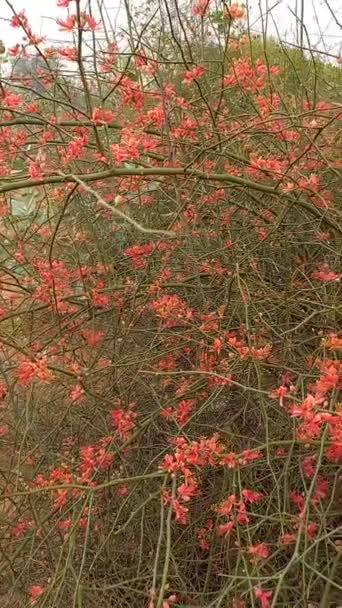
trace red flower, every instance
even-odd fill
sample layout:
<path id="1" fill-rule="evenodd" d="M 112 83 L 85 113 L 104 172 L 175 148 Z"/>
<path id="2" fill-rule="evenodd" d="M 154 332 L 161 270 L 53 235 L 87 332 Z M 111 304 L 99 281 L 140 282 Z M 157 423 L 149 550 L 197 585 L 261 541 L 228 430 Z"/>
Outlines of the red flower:
<path id="1" fill-rule="evenodd" d="M 81 384 L 77 383 L 72 389 L 70 392 L 70 398 L 72 402 L 75 402 L 79 400 L 85 393 L 85 392 Z"/>
<path id="2" fill-rule="evenodd" d="M 7 425 L 0 425 L 0 439 L 4 437 L 8 434 L 8 429 Z"/>
<path id="3" fill-rule="evenodd" d="M 273 390 L 270 395 L 272 399 L 278 399 L 280 404 L 278 405 L 283 406 L 283 402 L 285 397 L 287 396 L 289 392 L 289 388 L 286 386 L 282 385 L 276 389 Z"/>
<path id="4" fill-rule="evenodd" d="M 37 361 L 24 360 L 21 364 L 17 372 L 19 377 L 20 384 L 23 386 L 27 386 L 32 380 L 36 379 L 45 382 L 51 382 L 54 378 L 53 374 L 48 368 L 46 359 L 43 358 Z"/>
<path id="5" fill-rule="evenodd" d="M 234 3 L 229 6 L 229 7 L 225 6 L 224 13 L 225 18 L 232 20 L 234 20 L 243 19 L 245 15 L 245 10 L 244 6 L 241 5 L 241 7 L 238 3 Z"/>
<path id="6" fill-rule="evenodd" d="M 177 493 L 181 499 L 185 502 L 191 501 L 191 497 L 192 498 L 198 494 L 198 486 L 196 482 L 192 481 L 188 482 L 190 483 L 185 483 L 181 485 L 177 488 Z"/>
<path id="7" fill-rule="evenodd" d="M 239 506 L 239 510 L 236 518 L 239 524 L 243 525 L 247 524 L 250 520 L 249 521 L 249 517 L 246 511 L 246 506 L 244 503 L 240 503 Z"/>
<path id="8" fill-rule="evenodd" d="M 97 331 L 89 329 L 84 329 L 80 331 L 83 338 L 84 338 L 88 345 L 92 347 L 92 348 L 96 348 L 97 346 L 101 345 L 105 336 L 105 333 L 101 331 Z"/>
<path id="9" fill-rule="evenodd" d="M 287 533 L 289 534 L 285 534 L 279 537 L 279 541 L 281 545 L 283 545 L 287 546 L 287 545 L 295 543 L 297 538 L 295 534 L 293 534 Z"/>
<path id="10" fill-rule="evenodd" d="M 57 24 L 60 25 L 60 31 L 67 31 L 72 32 L 75 28 L 80 27 L 80 29 L 94 31 L 99 26 L 100 22 L 97 22 L 94 17 L 83 12 L 80 15 L 79 23 L 76 15 L 70 15 L 64 20 L 60 19 L 56 19 Z"/>
<path id="11" fill-rule="evenodd" d="M 107 124 L 113 122 L 115 118 L 115 114 L 113 112 L 99 108 L 94 108 L 92 114 L 92 121 L 96 123 Z"/>
<path id="12" fill-rule="evenodd" d="M 214 525 L 213 520 L 208 520 L 208 521 L 205 527 L 201 528 L 197 531 L 197 536 L 199 540 L 199 544 L 202 549 L 205 550 L 209 550 L 210 546 L 207 537 L 212 534 L 211 533 L 213 529 Z"/>
<path id="13" fill-rule="evenodd" d="M 17 526 L 11 528 L 11 533 L 14 537 L 19 538 L 20 538 L 25 535 L 29 527 L 29 522 L 26 520 L 20 520 L 17 525 Z"/>
<path id="14" fill-rule="evenodd" d="M 329 350 L 341 350 L 342 352 L 342 337 L 332 333 L 333 334 L 329 334 L 324 340 L 324 343 L 325 347 Z"/>
<path id="15" fill-rule="evenodd" d="M 233 468 L 237 467 L 238 463 L 238 458 L 236 453 L 234 452 L 230 452 L 225 456 L 221 458 L 221 464 L 224 465 L 228 466 L 228 468 Z"/>
<path id="16" fill-rule="evenodd" d="M 183 505 L 182 505 L 178 499 L 173 499 L 171 502 L 171 507 L 175 514 L 175 520 L 182 524 L 187 524 L 188 522 L 188 513 L 189 509 Z"/>
<path id="17" fill-rule="evenodd" d="M 0 401 L 4 399 L 5 399 L 6 396 L 8 392 L 8 390 L 5 384 L 0 383 Z"/>
<path id="18" fill-rule="evenodd" d="M 217 513 L 218 513 L 225 516 L 230 514 L 234 506 L 239 504 L 235 495 L 231 495 L 222 503 L 216 509 Z"/>
<path id="19" fill-rule="evenodd" d="M 234 521 L 231 521 L 224 524 L 219 525 L 218 530 L 219 535 L 227 537 L 230 534 L 234 527 Z"/>
<path id="20" fill-rule="evenodd" d="M 38 598 L 44 593 L 44 587 L 40 585 L 34 585 L 29 588 L 30 597 L 30 605 L 33 606 L 37 603 Z"/>
<path id="21" fill-rule="evenodd" d="M 89 15 L 87 15 L 86 18 L 86 22 L 90 30 L 93 31 L 98 28 L 99 24 L 100 26 L 100 20 L 98 23 L 95 19 L 95 18 Z"/>
<path id="22" fill-rule="evenodd" d="M 122 486 L 118 488 L 117 492 L 120 497 L 124 497 L 128 495 L 129 491 L 128 487 L 126 486 Z"/>
<path id="23" fill-rule="evenodd" d="M 178 405 L 175 414 L 176 419 L 181 426 L 185 424 L 188 420 L 190 417 L 192 410 L 196 403 L 197 402 L 193 399 L 190 399 L 186 400 L 182 400 Z"/>
<path id="24" fill-rule="evenodd" d="M 203 17 L 205 14 L 209 6 L 210 0 L 199 0 L 199 2 L 193 6 L 192 12 L 194 16 L 198 16 Z"/>
<path id="25" fill-rule="evenodd" d="M 174 593 L 167 598 L 167 599 L 163 601 L 162 608 L 171 608 L 171 604 L 177 601 L 177 597 Z"/>
<path id="26" fill-rule="evenodd" d="M 243 489 L 241 493 L 246 503 L 247 502 L 251 503 L 256 503 L 263 499 L 264 498 L 264 494 L 247 489 Z"/>
<path id="27" fill-rule="evenodd" d="M 14 57 L 18 56 L 21 51 L 23 51 L 23 47 L 17 43 L 17 44 L 12 47 L 8 48 L 8 51 L 9 55 Z"/>
<path id="28" fill-rule="evenodd" d="M 334 272 L 330 270 L 328 264 L 323 264 L 319 266 L 319 270 L 315 272 L 312 273 L 312 278 L 321 281 L 330 282 L 339 281 L 341 277 L 341 275 Z"/>
<path id="29" fill-rule="evenodd" d="M 305 507 L 305 499 L 303 495 L 304 494 L 299 494 L 295 492 L 290 492 L 289 497 L 292 503 L 297 507 L 300 512 L 304 512 L 303 511 Z"/>
<path id="30" fill-rule="evenodd" d="M 22 103 L 23 99 L 21 95 L 17 95 L 11 91 L 6 91 L 3 98 L 3 105 L 6 106 L 10 109 L 16 108 L 17 107 Z"/>
<path id="31" fill-rule="evenodd" d="M 64 20 L 60 19 L 56 19 L 56 23 L 60 26 L 60 31 L 65 31 L 72 32 L 77 25 L 77 19 L 76 15 L 70 15 Z"/>
<path id="32" fill-rule="evenodd" d="M 60 511 L 67 503 L 68 499 L 67 490 L 66 490 L 60 489 L 62 490 L 57 490 L 55 499 L 54 500 L 54 505 L 56 509 L 56 510 Z"/>
<path id="33" fill-rule="evenodd" d="M 58 49 L 58 54 L 62 57 L 69 60 L 70 61 L 77 61 L 78 56 L 77 51 L 75 47 L 63 47 Z"/>
<path id="34" fill-rule="evenodd" d="M 313 523 L 309 523 L 306 527 L 305 531 L 306 533 L 309 538 L 314 538 L 317 534 L 318 529 L 319 527 L 317 524 Z"/>
<path id="35" fill-rule="evenodd" d="M 112 421 L 114 425 L 118 431 L 119 437 L 123 440 L 127 440 L 131 438 L 135 427 L 135 420 L 137 416 L 136 412 L 132 411 L 125 412 L 123 409 L 117 409 L 112 411 Z M 133 405 L 131 403 L 131 408 Z"/>
<path id="36" fill-rule="evenodd" d="M 251 461 L 258 460 L 262 458 L 262 453 L 257 450 L 253 450 L 247 449 L 242 452 L 242 455 L 240 459 L 241 464 L 246 464 Z"/>
<path id="37" fill-rule="evenodd" d="M 186 302 L 176 295 L 165 295 L 151 303 L 151 308 L 160 319 L 165 327 L 170 328 L 174 327 L 178 325 L 182 325 L 193 318 L 194 313 L 193 313 L 192 309 L 188 308 Z"/>
<path id="38" fill-rule="evenodd" d="M 202 66 L 198 66 L 191 69 L 193 70 L 186 71 L 183 78 L 183 82 L 187 83 L 191 83 L 195 80 L 203 76 L 205 72 L 205 68 Z"/>
<path id="39" fill-rule="evenodd" d="M 31 178 L 34 179 L 39 179 L 44 177 L 44 174 L 42 170 L 42 165 L 37 162 L 30 162 L 29 165 L 29 173 Z"/>
<path id="40" fill-rule="evenodd" d="M 27 18 L 25 12 L 25 10 L 22 10 L 22 11 L 13 16 L 10 21 L 10 25 L 14 28 L 22 27 L 26 29 L 27 29 L 28 23 Z"/>
<path id="41" fill-rule="evenodd" d="M 267 591 L 260 588 L 255 588 L 254 593 L 255 591 L 255 596 L 260 602 L 261 608 L 270 608 L 271 604 L 271 600 L 273 593 L 272 591 Z"/>
<path id="42" fill-rule="evenodd" d="M 64 519 L 66 520 L 61 520 L 58 524 L 59 529 L 63 532 L 67 532 L 71 529 L 72 525 L 72 520 L 70 519 Z"/>
<path id="43" fill-rule="evenodd" d="M 307 477 L 311 479 L 314 477 L 315 471 L 315 464 L 317 459 L 317 455 L 313 455 L 309 456 L 306 456 L 303 461 L 303 471 L 306 477 Z"/>
<path id="44" fill-rule="evenodd" d="M 261 543 L 249 547 L 248 552 L 250 554 L 255 557 L 251 560 L 254 561 L 260 559 L 266 559 L 269 555 L 270 551 L 268 545 L 265 543 Z"/>

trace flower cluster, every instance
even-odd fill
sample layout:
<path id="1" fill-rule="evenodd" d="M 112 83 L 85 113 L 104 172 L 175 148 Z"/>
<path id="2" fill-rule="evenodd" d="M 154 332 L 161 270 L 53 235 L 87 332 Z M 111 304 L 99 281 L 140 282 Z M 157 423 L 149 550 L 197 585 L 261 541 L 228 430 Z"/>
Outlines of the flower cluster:
<path id="1" fill-rule="evenodd" d="M 133 410 L 136 406 L 136 404 L 131 402 L 128 406 L 127 410 L 120 408 L 113 410 L 111 414 L 112 422 L 115 429 L 116 429 L 121 440 L 126 441 L 130 440 L 133 434 L 136 424 L 137 412 Z"/>

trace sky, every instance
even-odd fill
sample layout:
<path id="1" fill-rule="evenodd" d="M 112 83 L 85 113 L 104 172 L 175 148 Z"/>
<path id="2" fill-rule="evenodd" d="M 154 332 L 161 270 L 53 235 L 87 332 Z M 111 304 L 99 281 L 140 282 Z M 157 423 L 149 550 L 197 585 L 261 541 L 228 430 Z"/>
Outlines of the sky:
<path id="1" fill-rule="evenodd" d="M 338 55 L 342 53 L 342 30 L 335 21 L 326 5 L 327 1 L 340 24 L 342 23 L 342 0 L 336 0 L 304 0 L 304 20 L 310 40 L 311 47 Z M 31 26 L 36 34 L 46 36 L 51 44 L 67 41 L 66 34 L 59 31 L 55 21 L 56 17 L 65 17 L 67 13 L 66 9 L 56 7 L 57 0 L 11 0 L 16 12 L 25 8 Z M 292 42 L 296 42 L 295 25 L 296 20 L 291 11 L 295 10 L 296 1 L 299 5 L 301 0 L 260 0 L 261 6 L 264 13 L 268 11 L 268 23 L 269 33 L 275 35 L 277 28 L 282 39 Z M 21 33 L 17 30 L 9 27 L 7 19 L 11 16 L 11 11 L 5 0 L 0 0 L 0 39 L 9 47 L 21 41 Z M 118 0 L 106 0 L 105 3 L 113 23 L 124 25 L 123 10 L 123 3 Z M 251 27 L 257 32 L 261 31 L 259 0 L 250 0 Z M 89 0 L 84 0 L 85 7 Z"/>

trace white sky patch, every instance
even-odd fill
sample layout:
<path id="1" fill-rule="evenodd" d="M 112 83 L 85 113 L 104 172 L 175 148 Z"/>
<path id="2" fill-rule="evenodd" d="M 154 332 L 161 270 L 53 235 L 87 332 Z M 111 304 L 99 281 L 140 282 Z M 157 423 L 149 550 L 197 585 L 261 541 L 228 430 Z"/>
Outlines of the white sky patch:
<path id="1" fill-rule="evenodd" d="M 304 36 L 304 44 L 322 51 L 326 51 L 337 55 L 341 55 L 342 39 L 342 33 L 341 29 L 326 5 L 325 0 L 304 0 L 304 20 L 307 32 Z M 270 35 L 277 36 L 277 29 L 281 38 L 290 42 L 297 43 L 295 10 L 296 6 L 301 4 L 301 0 L 254 0 L 249 3 L 252 29 L 256 32 L 261 32 L 260 5 L 262 11 L 264 23 L 267 15 L 267 30 Z M 56 0 L 11 0 L 16 12 L 25 9 L 31 26 L 35 34 L 45 36 L 49 44 L 63 43 L 70 44 L 72 38 L 65 32 L 61 32 L 56 22 L 56 17 L 65 18 L 68 10 L 56 7 Z M 6 19 L 10 19 L 12 12 L 4 0 L 0 0 L 0 39 L 9 47 L 21 42 L 22 34 L 19 30 L 11 27 Z M 105 4 L 112 23 L 115 29 L 125 24 L 124 9 L 119 0 L 107 0 Z M 342 23 L 342 0 L 328 0 L 329 4 L 339 23 Z M 85 11 L 88 0 L 84 0 L 84 7 Z M 140 2 L 138 7 L 144 6 Z M 100 32 L 96 35 L 101 36 Z"/>

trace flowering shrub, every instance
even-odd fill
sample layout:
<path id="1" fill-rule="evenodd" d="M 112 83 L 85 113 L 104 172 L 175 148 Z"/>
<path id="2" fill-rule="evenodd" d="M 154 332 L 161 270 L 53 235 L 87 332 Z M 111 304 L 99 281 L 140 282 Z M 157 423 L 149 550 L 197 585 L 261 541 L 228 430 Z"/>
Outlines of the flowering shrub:
<path id="1" fill-rule="evenodd" d="M 266 40 L 263 47 L 247 35 L 248 11 L 241 3 L 194 2 L 191 7 L 163 4 L 162 36 L 158 13 L 129 15 L 130 33 L 121 37 L 95 2 L 57 0 L 56 27 L 69 36 L 67 44 L 51 46 L 34 32 L 26 13 L 13 6 L 8 26 L 22 33 L 22 41 L 7 51 L 8 57 L 38 62 L 39 88 L 32 73 L 18 75 L 14 66 L 0 81 L 0 384 L 1 534 L 6 546 L 4 589 L 8 606 L 125 606 L 153 608 L 255 607 L 335 605 L 340 587 L 337 561 L 340 554 L 337 491 L 342 454 L 341 361 L 342 336 L 339 332 L 340 258 L 339 163 L 335 153 L 341 110 L 324 74 L 338 69 Z M 14 202 L 19 195 L 35 202 L 33 212 L 14 214 Z"/>

